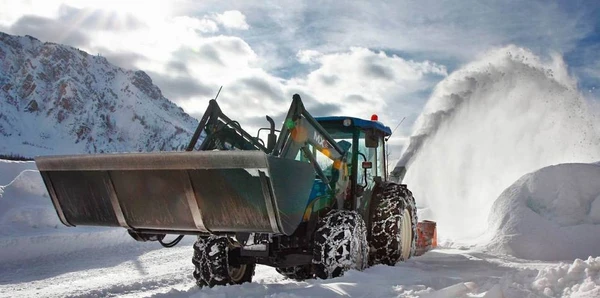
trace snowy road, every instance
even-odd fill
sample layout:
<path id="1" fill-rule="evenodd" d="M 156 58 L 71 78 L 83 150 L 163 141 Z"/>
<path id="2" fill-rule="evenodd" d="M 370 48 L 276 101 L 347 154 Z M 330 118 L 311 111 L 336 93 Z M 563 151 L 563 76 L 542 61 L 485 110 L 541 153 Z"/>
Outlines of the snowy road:
<path id="1" fill-rule="evenodd" d="M 145 296 L 174 289 L 188 289 L 194 285 L 191 274 L 193 266 L 190 260 L 192 251 L 189 243 L 170 249 L 148 249 L 157 247 L 158 243 L 133 243 L 132 245 L 120 246 L 99 250 L 87 250 L 66 255 L 40 258 L 18 264 L 13 263 L 2 268 L 0 272 L 0 297 L 62 297 L 66 296 L 75 297 L 104 297 L 108 296 L 133 297 Z"/>
<path id="2" fill-rule="evenodd" d="M 544 263 L 497 257 L 473 251 L 452 249 L 439 249 L 394 267 L 376 266 L 362 272 L 352 271 L 340 278 L 329 280 L 311 280 L 304 282 L 297 282 L 285 279 L 269 267 L 259 265 L 252 284 L 204 289 L 196 288 L 191 273 L 193 269 L 191 261 L 191 236 L 187 241 L 172 249 L 155 249 L 155 243 L 137 243 L 100 250 L 92 250 L 4 265 L 0 271 L 0 297 L 143 297 L 163 295 L 181 297 L 257 297 L 274 296 L 278 297 L 335 296 L 372 297 L 435 297 L 437 290 L 467 282 L 469 287 L 454 287 L 453 297 L 481 297 L 494 286 L 498 285 L 516 293 L 537 296 L 535 289 L 528 288 L 527 283 L 515 288 L 514 282 L 536 277 L 540 268 L 554 267 L 557 263 Z"/>

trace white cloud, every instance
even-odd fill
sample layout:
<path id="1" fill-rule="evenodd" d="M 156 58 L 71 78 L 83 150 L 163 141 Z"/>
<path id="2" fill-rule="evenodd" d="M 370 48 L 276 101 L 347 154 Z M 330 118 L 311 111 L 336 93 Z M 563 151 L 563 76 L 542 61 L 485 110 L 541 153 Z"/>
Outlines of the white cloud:
<path id="1" fill-rule="evenodd" d="M 215 20 L 221 24 L 226 28 L 230 29 L 247 30 L 251 27 L 246 23 L 246 16 L 239 11 L 235 10 L 227 11 L 220 14 L 216 14 Z"/>
<path id="2" fill-rule="evenodd" d="M 322 55 L 321 53 L 315 50 L 301 50 L 297 52 L 296 56 L 299 62 L 305 64 L 313 64 L 317 62 L 317 61 Z"/>
<path id="3" fill-rule="evenodd" d="M 389 55 L 382 51 L 377 52 L 364 48 L 355 47 L 346 52 L 322 55 L 319 59 L 320 66 L 303 78 L 291 79 L 288 86 L 302 90 L 323 103 L 335 103 L 341 105 L 345 113 L 350 116 L 368 117 L 374 112 L 389 118 L 391 114 L 387 109 L 397 101 L 399 97 L 429 88 L 442 76 L 447 75 L 445 67 L 428 61 L 419 62 L 407 60 L 394 55 Z"/>
<path id="4" fill-rule="evenodd" d="M 214 33 L 218 31 L 218 26 L 216 22 L 210 19 L 206 18 L 200 18 L 185 16 L 177 16 L 172 19 L 174 25 L 184 30 L 188 29 L 192 29 L 197 30 L 203 33 Z"/>
<path id="5" fill-rule="evenodd" d="M 0 25 L 9 25 L 15 22 L 24 15 L 28 14 L 46 17 L 57 17 L 59 4 L 55 1 L 34 1 L 30 2 L 6 0 L 0 0 L 0 17 Z"/>
<path id="6" fill-rule="evenodd" d="M 240 39 L 230 37 L 221 36 L 210 38 L 199 48 L 203 55 L 195 51 L 188 53 L 186 60 L 192 77 L 200 78 L 205 85 L 214 86 L 215 92 L 219 85 L 225 86 L 218 100 L 223 109 L 237 119 L 243 124 L 254 119 L 262 119 L 266 113 L 273 116 L 284 114 L 287 110 L 293 93 L 300 93 L 309 111 L 316 115 L 325 115 L 329 113 L 367 118 L 374 113 L 379 114 L 381 120 L 393 126 L 398 116 L 395 111 L 411 94 L 431 88 L 441 78 L 447 74 L 444 66 L 428 61 L 418 61 L 406 60 L 397 56 L 356 47 L 340 53 L 322 54 L 313 70 L 304 76 L 283 79 L 268 73 L 256 64 L 256 55 L 247 43 Z M 206 107 L 207 101 L 199 96 L 178 102 L 190 113 L 202 113 Z M 249 125 L 251 131 L 257 127 L 252 121 Z M 212 54 L 208 54 L 205 49 L 211 49 Z M 220 62 L 211 64 L 215 59 Z M 418 109 L 411 112 L 418 113 Z"/>

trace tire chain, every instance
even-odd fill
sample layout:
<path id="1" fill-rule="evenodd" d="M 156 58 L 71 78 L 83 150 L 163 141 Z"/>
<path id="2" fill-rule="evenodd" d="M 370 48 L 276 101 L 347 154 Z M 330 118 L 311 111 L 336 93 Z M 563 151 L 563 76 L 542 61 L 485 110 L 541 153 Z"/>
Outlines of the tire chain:
<path id="1" fill-rule="evenodd" d="M 246 282 L 250 282 L 255 272 L 255 264 L 246 264 L 244 276 L 239 281 L 235 281 L 230 277 L 229 268 L 229 255 L 230 239 L 225 236 L 218 236 L 212 235 L 208 237 L 199 237 L 194 246 L 194 254 L 192 259 L 195 269 L 193 273 L 196 283 L 199 287 L 234 284 Z"/>
<path id="2" fill-rule="evenodd" d="M 320 220 L 316 233 L 313 260 L 315 267 L 315 275 L 320 278 L 324 279 L 337 277 L 343 275 L 344 272 L 350 269 L 363 270 L 368 264 L 368 244 L 366 238 L 366 228 L 364 222 L 358 213 L 354 211 L 342 210 L 332 210 L 325 217 Z"/>
<path id="3" fill-rule="evenodd" d="M 415 203 L 411 192 L 407 189 L 405 185 L 392 184 L 388 184 L 384 189 L 382 193 L 377 194 L 376 199 L 376 210 L 372 216 L 371 235 L 370 243 L 372 252 L 370 260 L 370 265 L 379 264 L 394 265 L 399 261 L 404 261 L 401 254 L 402 249 L 401 236 L 400 234 L 404 209 L 408 209 L 412 216 L 412 222 L 413 240 L 411 244 L 411 256 L 413 255 L 416 247 L 416 228 L 417 220 Z"/>
<path id="4" fill-rule="evenodd" d="M 229 283 L 230 279 L 228 269 L 228 241 L 227 237 L 221 237 L 212 235 L 206 238 L 198 238 L 194 245 L 194 254 L 191 262 L 195 265 L 195 269 L 193 275 L 196 280 L 197 286 L 202 287 L 206 286 L 211 287 L 217 285 L 225 285 Z"/>

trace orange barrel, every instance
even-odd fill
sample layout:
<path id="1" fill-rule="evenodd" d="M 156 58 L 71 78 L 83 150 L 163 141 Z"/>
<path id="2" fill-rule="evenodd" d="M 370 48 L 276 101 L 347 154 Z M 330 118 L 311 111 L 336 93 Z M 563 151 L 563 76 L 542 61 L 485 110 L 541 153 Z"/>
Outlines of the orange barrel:
<path id="1" fill-rule="evenodd" d="M 423 254 L 427 251 L 437 247 L 437 233 L 436 222 L 427 220 L 420 222 L 418 222 L 417 227 L 417 242 L 415 255 L 418 256 Z"/>

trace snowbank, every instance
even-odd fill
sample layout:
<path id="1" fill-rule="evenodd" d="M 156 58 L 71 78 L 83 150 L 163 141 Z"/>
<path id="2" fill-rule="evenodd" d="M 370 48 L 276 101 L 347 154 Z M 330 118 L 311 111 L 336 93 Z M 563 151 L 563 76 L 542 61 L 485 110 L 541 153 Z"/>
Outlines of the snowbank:
<path id="1" fill-rule="evenodd" d="M 572 260 L 576 258 L 585 259 L 589 256 L 600 256 L 600 164 L 562 164 L 544 168 L 524 176 L 503 192 L 493 205 L 490 215 L 490 227 L 493 238 L 488 247 L 496 252 L 509 254 L 521 258 L 539 260 Z"/>
<path id="2" fill-rule="evenodd" d="M 1 160 L 0 165 L 0 177 L 5 181 L 11 181 L 6 185 L 0 187 L 0 263 L 16 261 L 35 258 L 47 255 L 62 254 L 92 248 L 102 248 L 127 243 L 134 243 L 124 229 L 86 227 L 68 228 L 61 223 L 51 202 L 40 175 L 33 162 L 9 162 Z"/>
<path id="3" fill-rule="evenodd" d="M 424 110 L 415 124 L 411 141 L 406 153 L 399 163 L 408 162 L 408 169 L 404 181 L 412 191 L 419 206 L 428 207 L 432 218 L 438 222 L 439 237 L 453 240 L 457 242 L 478 236 L 486 231 L 489 214 L 493 203 L 504 190 L 523 175 L 549 165 L 576 162 L 588 163 L 600 160 L 600 122 L 590 110 L 588 102 L 581 94 L 574 79 L 569 77 L 567 67 L 559 56 L 545 60 L 522 48 L 510 46 L 492 52 L 454 72 L 437 85 Z"/>
<path id="4" fill-rule="evenodd" d="M 563 263 L 538 270 L 525 270 L 506 275 L 501 279 L 500 283 L 488 291 L 486 297 L 492 298 L 515 297 L 580 297 L 600 297 L 600 257 L 594 258 L 590 257 L 585 260 L 577 259 L 572 264 Z"/>
<path id="5" fill-rule="evenodd" d="M 555 268 L 549 268 L 540 270 L 535 280 L 532 284 L 532 288 L 542 292 L 546 295 L 550 296 L 571 297 L 600 297 L 600 257 L 594 258 L 590 257 L 586 260 L 577 259 L 571 264 L 562 264 Z"/>

